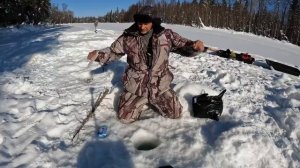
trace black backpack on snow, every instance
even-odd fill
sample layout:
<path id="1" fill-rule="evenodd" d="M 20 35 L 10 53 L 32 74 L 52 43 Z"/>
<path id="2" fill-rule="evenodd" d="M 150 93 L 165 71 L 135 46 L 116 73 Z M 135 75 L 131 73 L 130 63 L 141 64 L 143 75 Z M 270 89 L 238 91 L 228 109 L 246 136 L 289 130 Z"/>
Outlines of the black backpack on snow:
<path id="1" fill-rule="evenodd" d="M 192 116 L 198 118 L 207 118 L 212 119 L 216 121 L 220 120 L 219 119 L 218 117 L 222 114 L 223 108 L 223 104 L 222 97 L 226 91 L 227 90 L 223 90 L 219 95 L 215 96 L 210 96 L 206 93 L 196 96 L 193 97 L 193 112 Z"/>

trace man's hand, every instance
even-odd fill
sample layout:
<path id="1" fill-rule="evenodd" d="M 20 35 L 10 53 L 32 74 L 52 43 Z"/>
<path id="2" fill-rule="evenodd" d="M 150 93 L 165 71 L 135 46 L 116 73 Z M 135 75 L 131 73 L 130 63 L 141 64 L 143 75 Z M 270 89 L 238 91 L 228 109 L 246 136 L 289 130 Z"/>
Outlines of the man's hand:
<path id="1" fill-rule="evenodd" d="M 93 61 L 95 61 L 97 59 L 98 55 L 98 51 L 96 50 L 93 51 L 88 54 L 88 55 L 87 59 Z"/>
<path id="2" fill-rule="evenodd" d="M 202 52 L 204 51 L 204 45 L 202 41 L 198 40 L 196 41 L 195 41 L 193 45 L 193 49 L 197 51 Z"/>

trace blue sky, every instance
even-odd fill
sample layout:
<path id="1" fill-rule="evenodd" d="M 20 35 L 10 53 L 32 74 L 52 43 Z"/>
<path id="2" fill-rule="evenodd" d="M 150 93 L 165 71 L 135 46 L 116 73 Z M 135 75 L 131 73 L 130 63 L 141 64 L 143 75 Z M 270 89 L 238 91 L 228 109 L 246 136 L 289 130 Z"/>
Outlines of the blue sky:
<path id="1" fill-rule="evenodd" d="M 104 15 L 111 10 L 113 10 L 113 11 L 118 8 L 127 10 L 129 6 L 138 2 L 138 0 L 51 0 L 51 4 L 52 3 L 59 5 L 60 9 L 62 9 L 61 5 L 64 3 L 68 5 L 68 9 L 74 12 L 75 17 L 90 16 L 102 16 Z"/>

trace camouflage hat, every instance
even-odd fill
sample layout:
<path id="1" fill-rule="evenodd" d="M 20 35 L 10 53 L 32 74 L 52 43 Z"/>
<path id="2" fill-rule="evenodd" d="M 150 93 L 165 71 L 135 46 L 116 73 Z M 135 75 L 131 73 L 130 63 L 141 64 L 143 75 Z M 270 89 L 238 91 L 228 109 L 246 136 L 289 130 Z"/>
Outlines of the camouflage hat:
<path id="1" fill-rule="evenodd" d="M 154 19 L 160 19 L 159 17 L 155 16 L 155 11 L 154 7 L 150 6 L 145 6 L 141 8 L 134 16 L 134 20 L 135 22 L 146 23 L 153 22 Z"/>

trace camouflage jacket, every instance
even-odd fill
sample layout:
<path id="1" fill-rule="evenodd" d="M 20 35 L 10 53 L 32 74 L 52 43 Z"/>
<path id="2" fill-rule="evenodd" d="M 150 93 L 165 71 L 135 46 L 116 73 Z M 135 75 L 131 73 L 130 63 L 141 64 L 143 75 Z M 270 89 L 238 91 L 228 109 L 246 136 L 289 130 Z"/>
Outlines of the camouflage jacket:
<path id="1" fill-rule="evenodd" d="M 136 95 L 141 96 L 147 97 L 151 100 L 155 100 L 156 97 L 168 90 L 173 79 L 173 75 L 168 67 L 169 63 L 169 52 L 175 52 L 180 53 L 180 49 L 186 47 L 191 47 L 194 42 L 182 37 L 178 34 L 169 29 L 166 29 L 160 26 L 154 26 L 153 31 L 153 35 L 149 42 L 152 47 L 152 62 L 149 66 L 147 63 L 148 60 L 142 50 L 142 46 L 141 38 L 138 32 L 137 26 L 135 24 L 125 30 L 123 34 L 116 40 L 112 43 L 110 47 L 100 50 L 96 61 L 103 63 L 107 63 L 114 60 L 118 59 L 123 55 L 127 54 L 127 60 L 128 66 L 122 78 L 125 90 Z M 185 54 L 185 56 L 193 56 L 190 52 L 189 54 Z"/>

